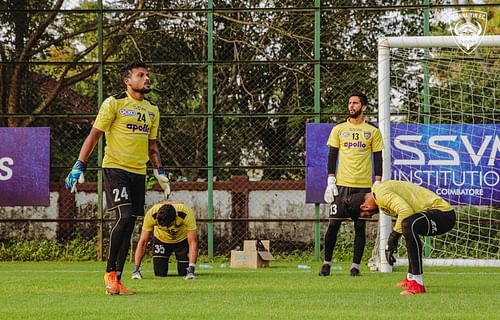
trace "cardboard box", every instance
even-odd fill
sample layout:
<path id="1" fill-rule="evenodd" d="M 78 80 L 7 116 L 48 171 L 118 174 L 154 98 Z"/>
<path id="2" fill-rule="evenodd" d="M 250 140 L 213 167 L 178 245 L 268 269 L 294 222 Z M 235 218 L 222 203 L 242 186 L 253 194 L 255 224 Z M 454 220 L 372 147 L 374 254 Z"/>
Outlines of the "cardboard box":
<path id="1" fill-rule="evenodd" d="M 262 243 L 267 251 L 258 251 L 256 246 L 257 242 L 256 240 L 245 240 L 244 242 L 243 251 L 231 250 L 231 268 L 260 268 L 269 267 L 269 261 L 274 260 L 274 258 L 270 252 L 270 240 L 262 240 Z"/>

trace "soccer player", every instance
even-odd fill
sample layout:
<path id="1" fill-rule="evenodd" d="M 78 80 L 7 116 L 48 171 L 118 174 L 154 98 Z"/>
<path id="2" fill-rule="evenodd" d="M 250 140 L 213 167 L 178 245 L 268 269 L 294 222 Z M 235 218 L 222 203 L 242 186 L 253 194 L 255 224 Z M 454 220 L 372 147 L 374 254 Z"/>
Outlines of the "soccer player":
<path id="1" fill-rule="evenodd" d="M 187 279 L 195 279 L 195 269 L 198 253 L 198 246 L 196 220 L 195 215 L 189 207 L 181 202 L 162 202 L 155 205 L 147 211 L 143 223 L 141 235 L 135 253 L 134 261 L 135 263 L 135 270 L 131 277 L 134 279 L 143 279 L 140 266 L 145 253 L 146 248 L 151 237 L 153 234 L 153 263 L 155 276 L 166 277 L 168 273 L 168 264 L 171 254 L 174 252 L 177 260 L 177 270 L 179 276 L 183 276 Z"/>
<path id="2" fill-rule="evenodd" d="M 360 265 L 365 245 L 365 220 L 351 217 L 341 204 L 346 199 L 352 194 L 369 192 L 373 182 L 372 174 L 374 166 L 375 183 L 381 182 L 382 174 L 382 151 L 384 147 L 380 131 L 375 125 L 365 121 L 365 113 L 367 109 L 367 97 L 362 93 L 356 92 L 349 95 L 348 106 L 349 117 L 345 121 L 335 126 L 331 132 L 327 144 L 329 146 L 327 187 L 324 196 L 324 201 L 330 205 L 329 224 L 325 235 L 324 248 L 324 262 L 318 276 L 329 276 L 331 264 L 338 233 L 342 222 L 350 218 L 354 221 L 355 238 L 354 243 L 354 252 L 350 272 L 351 276 L 360 276 Z M 372 154 L 374 159 L 372 164 Z"/>
<path id="3" fill-rule="evenodd" d="M 397 284 L 397 286 L 406 288 L 400 295 L 407 295 L 422 294 L 426 292 L 423 281 L 422 243 L 418 235 L 433 236 L 443 234 L 451 230 L 455 224 L 456 220 L 455 211 L 449 203 L 431 191 L 427 189 L 409 182 L 389 180 L 373 186 L 371 193 L 353 195 L 351 198 L 353 210 L 358 212 L 360 217 L 369 218 L 378 212 L 379 208 L 386 214 L 396 218 L 395 225 L 389 237 L 385 252 L 387 261 L 392 266 L 396 260 L 394 254 L 397 248 L 399 238 L 403 235 L 405 239 L 409 263 L 408 273 L 405 279 Z"/>
<path id="4" fill-rule="evenodd" d="M 156 139 L 157 137 L 160 117 L 158 107 L 145 99 L 145 94 L 151 91 L 150 76 L 146 65 L 140 61 L 133 61 L 121 69 L 121 78 L 126 88 L 125 91 L 107 98 L 102 104 L 92 128 L 81 148 L 77 161 L 65 180 L 66 189 L 76 192 L 76 183 L 84 181 L 84 173 L 88 159 L 99 139 L 105 132 L 106 140 L 105 153 L 102 164 L 106 197 L 107 211 L 115 213 L 117 219 L 111 231 L 106 270 L 104 277 L 106 293 L 113 295 L 127 295 L 135 293 L 124 286 L 121 280 L 124 266 L 128 251 L 136 217 L 144 215 L 146 165 L 149 159 L 154 168 L 153 172 L 168 198 L 170 191 L 169 181 L 162 166 Z"/>

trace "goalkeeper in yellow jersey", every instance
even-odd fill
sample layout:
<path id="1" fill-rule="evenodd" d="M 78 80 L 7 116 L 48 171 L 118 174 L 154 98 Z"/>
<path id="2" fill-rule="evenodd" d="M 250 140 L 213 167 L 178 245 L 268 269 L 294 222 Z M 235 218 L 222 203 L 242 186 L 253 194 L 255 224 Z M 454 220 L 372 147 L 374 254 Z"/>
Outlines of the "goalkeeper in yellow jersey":
<path id="1" fill-rule="evenodd" d="M 153 236 L 153 263 L 155 276 L 166 277 L 168 273 L 168 264 L 171 254 L 174 252 L 177 260 L 177 271 L 179 276 L 184 276 L 185 279 L 195 279 L 195 266 L 198 254 L 198 246 L 196 220 L 194 213 L 188 206 L 181 202 L 162 202 L 155 205 L 147 211 L 143 223 L 141 235 L 135 253 L 134 261 L 135 263 L 135 270 L 131 277 L 134 279 L 142 279 L 141 269 L 140 266 L 152 234 Z"/>
<path id="2" fill-rule="evenodd" d="M 368 218 L 378 212 L 379 208 L 386 214 L 397 218 L 393 230 L 389 237 L 385 252 L 388 263 L 392 266 L 396 260 L 394 256 L 399 238 L 403 235 L 405 239 L 409 263 L 408 273 L 405 279 L 396 285 L 407 288 L 400 295 L 409 295 L 426 293 L 423 281 L 422 244 L 419 235 L 434 236 L 446 233 L 454 227 L 456 220 L 455 211 L 449 203 L 431 191 L 427 189 L 409 182 L 389 180 L 373 186 L 371 193 L 353 195 L 350 199 L 350 209 L 354 214 L 358 213 L 361 218 Z"/>
<path id="3" fill-rule="evenodd" d="M 342 202 L 352 194 L 369 192 L 373 182 L 372 174 L 375 176 L 375 184 L 382 179 L 382 151 L 384 146 L 379 128 L 370 123 L 365 121 L 365 113 L 367 109 L 367 97 L 362 93 L 356 92 L 349 95 L 348 106 L 349 117 L 345 121 L 336 125 L 331 132 L 327 144 L 329 146 L 327 187 L 324 194 L 325 203 L 330 204 L 329 224 L 324 238 L 324 262 L 318 276 L 325 276 L 329 275 L 338 232 L 343 220 L 353 219 L 355 235 L 353 257 L 350 272 L 351 276 L 360 276 L 360 265 L 365 246 L 365 220 L 354 217 L 350 217 L 347 211 L 343 209 Z"/>
<path id="4" fill-rule="evenodd" d="M 145 94 L 151 91 L 149 72 L 146 65 L 140 61 L 132 61 L 121 69 L 121 78 L 126 90 L 104 100 L 91 130 L 81 148 L 78 159 L 65 181 L 66 188 L 72 192 L 76 191 L 77 182 L 82 183 L 87 161 L 99 139 L 105 133 L 106 143 L 102 165 L 106 198 L 107 211 L 116 215 L 116 221 L 111 230 L 106 270 L 104 277 L 106 293 L 113 295 L 128 295 L 136 293 L 127 289 L 122 283 L 121 278 L 137 216 L 144 216 L 146 165 L 149 159 L 154 168 L 153 173 L 164 190 L 166 197 L 170 192 L 169 182 L 162 167 L 159 150 L 156 141 L 160 119 L 158 107 L 145 99 Z"/>

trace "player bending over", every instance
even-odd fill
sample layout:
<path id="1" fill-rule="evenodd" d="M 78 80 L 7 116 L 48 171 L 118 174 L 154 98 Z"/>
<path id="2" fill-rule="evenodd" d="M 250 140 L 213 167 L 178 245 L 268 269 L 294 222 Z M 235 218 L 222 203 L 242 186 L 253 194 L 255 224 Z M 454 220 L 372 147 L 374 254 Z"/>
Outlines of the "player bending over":
<path id="1" fill-rule="evenodd" d="M 168 273 L 168 264 L 171 254 L 174 252 L 177 260 L 177 270 L 179 276 L 183 276 L 187 279 L 195 279 L 195 266 L 198 253 L 198 243 L 196 229 L 196 219 L 194 214 L 190 208 L 183 203 L 179 202 L 162 202 L 153 206 L 146 214 L 143 223 L 141 235 L 135 253 L 135 270 L 132 275 L 132 279 L 142 279 L 141 269 L 140 267 L 148 243 L 153 233 L 153 263 L 155 276 L 166 277 Z"/>
<path id="2" fill-rule="evenodd" d="M 434 236 L 446 233 L 454 227 L 456 220 L 455 211 L 449 203 L 431 191 L 427 189 L 409 182 L 401 181 L 386 181 L 372 186 L 372 193 L 351 195 L 351 208 L 359 210 L 359 216 L 367 218 L 372 216 L 378 212 L 379 208 L 386 214 L 396 218 L 396 222 L 392 232 L 389 237 L 385 252 L 388 263 L 392 266 L 396 260 L 394 254 L 397 247 L 399 238 L 403 235 L 405 239 L 409 263 L 408 273 L 405 279 L 397 284 L 397 287 L 407 288 L 399 294 L 404 295 L 422 294 L 426 292 L 423 281 L 422 244 L 419 235 Z"/>

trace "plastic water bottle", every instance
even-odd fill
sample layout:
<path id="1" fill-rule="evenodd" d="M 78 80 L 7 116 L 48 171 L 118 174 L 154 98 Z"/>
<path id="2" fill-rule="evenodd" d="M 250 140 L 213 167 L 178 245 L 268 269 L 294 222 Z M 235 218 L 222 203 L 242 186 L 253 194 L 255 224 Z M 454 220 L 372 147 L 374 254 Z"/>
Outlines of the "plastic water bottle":
<path id="1" fill-rule="evenodd" d="M 303 270 L 309 270 L 312 268 L 308 265 L 303 264 L 299 264 L 297 267 L 298 269 Z"/>
<path id="2" fill-rule="evenodd" d="M 211 269 L 214 267 L 208 264 L 201 264 L 200 263 L 199 268 L 204 269 Z"/>
<path id="3" fill-rule="evenodd" d="M 332 265 L 331 268 L 331 270 L 335 270 L 340 271 L 338 270 L 343 270 L 342 266 L 338 265 Z"/>
<path id="4" fill-rule="evenodd" d="M 228 268 L 229 267 L 229 263 L 225 262 L 226 263 L 222 263 L 220 266 L 220 268 Z"/>

